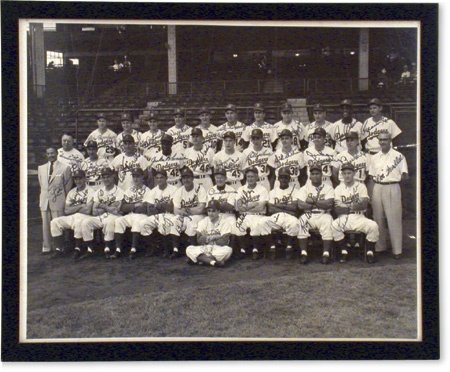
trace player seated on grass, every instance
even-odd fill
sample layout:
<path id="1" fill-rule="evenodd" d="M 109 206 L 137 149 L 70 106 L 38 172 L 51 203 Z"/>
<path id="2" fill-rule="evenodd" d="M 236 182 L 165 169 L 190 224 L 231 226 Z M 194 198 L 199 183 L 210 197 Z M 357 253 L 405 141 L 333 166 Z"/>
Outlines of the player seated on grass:
<path id="1" fill-rule="evenodd" d="M 238 190 L 236 200 L 236 208 L 238 215 L 236 224 L 237 228 L 237 239 L 239 244 L 240 250 L 238 257 L 242 258 L 246 255 L 247 236 L 247 231 L 250 231 L 249 237 L 253 248 L 252 253 L 252 259 L 257 261 L 260 257 L 260 253 L 264 251 L 265 244 L 264 243 L 270 233 L 270 229 L 269 224 L 270 218 L 266 216 L 266 209 L 269 199 L 269 195 L 267 189 L 258 183 L 258 170 L 252 167 L 245 170 L 245 174 L 248 182 Z"/>
<path id="2" fill-rule="evenodd" d="M 198 245 L 191 245 L 186 248 L 186 254 L 188 258 L 188 263 L 204 263 L 216 267 L 224 267 L 226 261 L 232 256 L 232 249 L 229 245 L 231 231 L 231 227 L 222 214 L 220 214 L 221 204 L 216 200 L 211 200 L 208 204 L 206 208 L 208 216 L 200 221 L 195 229 L 197 234 L 197 241 Z"/>
<path id="3" fill-rule="evenodd" d="M 271 241 L 271 245 L 269 251 L 269 259 L 275 259 L 276 251 L 276 244 L 278 237 L 274 232 L 285 232 L 286 236 L 285 241 L 286 259 L 291 260 L 293 256 L 295 241 L 299 231 L 299 221 L 296 216 L 298 209 L 298 197 L 299 189 L 294 185 L 290 185 L 291 173 L 288 167 L 279 168 L 278 175 L 279 185 L 269 192 L 268 214 L 270 218 L 272 230 Z"/>
<path id="4" fill-rule="evenodd" d="M 310 180 L 299 190 L 299 195 L 298 208 L 305 212 L 299 219 L 300 225 L 298 240 L 301 253 L 300 257 L 300 263 L 305 264 L 308 262 L 308 256 L 307 249 L 310 229 L 318 229 L 323 242 L 323 248 L 322 263 L 327 264 L 331 263 L 330 253 L 333 242 L 333 238 L 331 226 L 333 219 L 331 215 L 331 211 L 334 203 L 334 190 L 329 184 L 322 181 L 322 167 L 318 165 L 313 165 L 309 167 Z"/>
<path id="5" fill-rule="evenodd" d="M 76 187 L 70 190 L 66 198 L 64 211 L 66 215 L 55 218 L 51 222 L 51 233 L 55 250 L 49 258 L 56 258 L 63 255 L 64 231 L 69 229 L 74 231 L 75 247 L 74 257 L 78 257 L 80 255 L 82 240 L 81 223 L 84 219 L 89 217 L 92 213 L 94 190 L 86 185 L 86 181 L 85 172 L 81 170 L 76 170 L 72 177 Z"/>
<path id="6" fill-rule="evenodd" d="M 81 227 L 83 239 L 87 247 L 86 253 L 80 256 L 80 260 L 94 256 L 94 250 L 93 245 L 94 241 L 94 230 L 98 229 L 102 229 L 104 236 L 105 245 L 104 252 L 108 257 L 112 248 L 113 250 L 115 225 L 115 221 L 120 215 L 120 206 L 124 196 L 124 191 L 115 184 L 115 171 L 109 168 L 104 168 L 101 173 L 104 186 L 98 190 L 94 195 L 93 216 L 85 219 L 81 222 Z"/>
<path id="7" fill-rule="evenodd" d="M 354 165 L 350 163 L 342 165 L 341 170 L 344 180 L 335 190 L 335 203 L 334 210 L 339 217 L 332 222 L 332 231 L 335 244 L 341 254 L 340 262 L 347 263 L 348 255 L 345 243 L 345 231 L 354 230 L 366 234 L 366 248 L 367 254 L 366 258 L 368 263 L 374 263 L 374 253 L 375 245 L 379 237 L 379 231 L 377 223 L 365 217 L 366 210 L 369 200 L 366 186 L 362 183 L 354 180 L 355 169 Z"/>
<path id="8" fill-rule="evenodd" d="M 115 259 L 120 257 L 123 247 L 124 235 L 127 228 L 131 228 L 132 236 L 132 242 L 129 255 L 129 259 L 134 259 L 136 255 L 139 243 L 140 231 L 139 227 L 140 222 L 147 217 L 147 204 L 145 200 L 150 192 L 150 189 L 144 185 L 144 172 L 141 168 L 137 167 L 131 171 L 133 181 L 133 185 L 128 189 L 124 193 L 123 201 L 120 208 L 121 213 L 125 216 L 118 217 L 115 221 L 115 234 L 114 234 L 116 246 L 115 253 L 108 258 Z"/>

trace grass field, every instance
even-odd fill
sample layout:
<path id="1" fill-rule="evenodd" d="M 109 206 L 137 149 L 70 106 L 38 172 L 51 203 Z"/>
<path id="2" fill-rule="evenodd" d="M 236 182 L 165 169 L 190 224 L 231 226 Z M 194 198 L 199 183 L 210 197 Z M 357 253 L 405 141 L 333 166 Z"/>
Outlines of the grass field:
<path id="1" fill-rule="evenodd" d="M 232 260 L 225 270 L 187 265 L 182 258 L 174 261 L 145 257 L 130 262 L 126 260 L 106 261 L 100 256 L 87 261 L 80 262 L 65 258 L 50 260 L 39 252 L 40 226 L 29 228 L 27 308 L 27 339 L 118 338 L 223 338 L 311 338 L 416 339 L 418 334 L 416 240 L 409 237 L 416 235 L 414 221 L 405 221 L 404 259 L 396 262 L 387 254 L 380 256 L 377 263 L 369 265 L 357 256 L 346 264 L 335 263 L 324 267 L 317 259 L 306 266 L 282 259 L 271 261 Z"/>

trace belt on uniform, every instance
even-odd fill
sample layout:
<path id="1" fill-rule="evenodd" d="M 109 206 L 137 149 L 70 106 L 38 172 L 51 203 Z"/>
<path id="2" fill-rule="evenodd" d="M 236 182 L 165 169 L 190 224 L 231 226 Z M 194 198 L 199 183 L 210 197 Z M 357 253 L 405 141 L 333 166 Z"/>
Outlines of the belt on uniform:
<path id="1" fill-rule="evenodd" d="M 398 184 L 401 182 L 396 181 L 398 182 L 381 182 L 373 181 L 376 183 L 382 185 L 389 185 L 394 184 Z"/>
<path id="2" fill-rule="evenodd" d="M 324 211 L 311 211 L 312 214 L 327 214 L 330 212 Z"/>
<path id="3" fill-rule="evenodd" d="M 96 186 L 101 184 L 101 181 L 89 181 L 85 183 L 89 186 Z"/>
<path id="4" fill-rule="evenodd" d="M 369 154 L 373 154 L 371 155 L 376 154 L 380 151 L 374 150 L 369 150 L 369 152 L 368 150 Z"/>
<path id="5" fill-rule="evenodd" d="M 347 213 L 349 214 L 364 215 L 364 212 L 358 211 L 354 211 L 352 212 Z"/>
<path id="6" fill-rule="evenodd" d="M 194 175 L 194 178 L 197 179 L 202 179 L 207 177 L 208 176 L 210 175 Z"/>
<path id="7" fill-rule="evenodd" d="M 235 180 L 231 181 L 227 181 L 226 183 L 230 185 L 233 184 L 241 183 L 241 181 L 239 180 Z"/>

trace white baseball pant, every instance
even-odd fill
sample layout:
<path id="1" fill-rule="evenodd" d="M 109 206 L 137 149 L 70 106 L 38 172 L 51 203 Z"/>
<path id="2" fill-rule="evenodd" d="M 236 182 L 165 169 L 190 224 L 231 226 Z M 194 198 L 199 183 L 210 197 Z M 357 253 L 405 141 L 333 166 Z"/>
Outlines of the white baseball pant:
<path id="1" fill-rule="evenodd" d="M 85 241 L 90 241 L 94 239 L 94 229 L 102 229 L 104 236 L 105 241 L 114 241 L 115 224 L 115 220 L 120 216 L 106 213 L 100 216 L 90 217 L 83 220 L 81 224 L 81 229 L 84 242 Z"/>
<path id="2" fill-rule="evenodd" d="M 126 228 L 131 228 L 132 233 L 133 232 L 140 232 L 140 223 L 143 219 L 148 218 L 146 214 L 133 213 L 129 213 L 129 214 L 119 217 L 115 220 L 115 233 L 125 233 Z"/>
<path id="3" fill-rule="evenodd" d="M 297 235 L 298 239 L 305 239 L 310 237 L 309 230 L 312 229 L 318 229 L 320 233 L 322 240 L 333 240 L 333 237 L 331 225 L 333 221 L 331 214 L 327 213 L 318 213 L 306 212 L 299 218 L 300 226 L 299 234 Z"/>
<path id="4" fill-rule="evenodd" d="M 194 215 L 188 216 L 174 215 L 170 215 L 174 217 L 168 217 L 172 222 L 173 225 L 170 228 L 170 234 L 178 236 L 183 232 L 188 236 L 192 237 L 196 235 L 196 229 L 199 222 L 207 216 L 203 215 Z"/>
<path id="5" fill-rule="evenodd" d="M 361 232 L 366 235 L 366 240 L 370 242 L 377 242 L 379 238 L 379 230 L 378 226 L 376 222 L 367 218 L 361 214 L 350 214 L 348 215 L 342 215 L 340 216 L 332 222 L 332 231 L 334 241 L 339 241 L 345 238 L 344 232 L 349 230 L 353 230 Z"/>
<path id="6" fill-rule="evenodd" d="M 76 213 L 71 215 L 58 217 L 51 221 L 51 231 L 52 237 L 57 237 L 63 235 L 63 231 L 70 229 L 74 231 L 74 239 L 81 239 L 82 237 L 81 224 L 84 219 L 91 217 L 91 216 L 84 214 L 80 213 Z"/>
<path id="7" fill-rule="evenodd" d="M 213 186 L 213 183 L 211 177 L 208 175 L 203 178 L 195 178 L 195 176 L 193 181 L 194 185 L 194 189 L 198 187 L 198 185 L 202 185 L 206 191 L 210 190 Z"/>
<path id="8" fill-rule="evenodd" d="M 167 213 L 159 214 L 148 216 L 139 222 L 139 228 L 141 235 L 146 236 L 151 235 L 153 231 L 157 228 L 160 234 L 166 236 L 170 234 L 172 226 L 175 225 L 173 221 L 177 216 Z"/>
<path id="9" fill-rule="evenodd" d="M 270 222 L 268 226 L 272 229 L 278 229 L 280 228 L 285 231 L 287 235 L 293 237 L 298 236 L 300 227 L 300 222 L 296 217 L 284 212 L 280 212 L 273 215 L 269 217 Z"/>
<path id="10" fill-rule="evenodd" d="M 186 254 L 193 262 L 197 262 L 197 257 L 203 253 L 209 257 L 213 256 L 217 261 L 227 261 L 231 257 L 232 253 L 232 248 L 228 246 L 211 245 L 207 245 L 195 246 L 191 245 L 186 248 Z"/>
<path id="11" fill-rule="evenodd" d="M 237 232 L 236 236 L 242 236 L 246 235 L 247 229 L 250 229 L 250 236 L 265 236 L 271 234 L 271 228 L 269 227 L 270 221 L 270 217 L 262 215 L 243 214 L 238 217 L 236 222 Z"/>

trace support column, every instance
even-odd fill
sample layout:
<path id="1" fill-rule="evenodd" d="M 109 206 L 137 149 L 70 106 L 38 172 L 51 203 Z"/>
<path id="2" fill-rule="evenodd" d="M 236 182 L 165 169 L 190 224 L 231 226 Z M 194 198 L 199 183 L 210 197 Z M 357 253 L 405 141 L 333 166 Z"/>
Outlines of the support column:
<path id="1" fill-rule="evenodd" d="M 359 79 L 359 90 L 364 91 L 369 89 L 369 29 L 362 28 L 360 29 L 359 46 L 359 75 L 358 73 Z"/>
<path id="2" fill-rule="evenodd" d="M 44 38 L 43 23 L 30 23 L 31 51 L 32 79 L 34 92 L 36 93 L 37 97 L 42 98 L 45 91 L 45 59 Z"/>
<path id="3" fill-rule="evenodd" d="M 168 44 L 167 42 L 168 50 L 168 77 L 169 87 L 168 91 L 171 96 L 177 94 L 177 69 L 176 46 L 176 25 L 168 25 Z"/>

